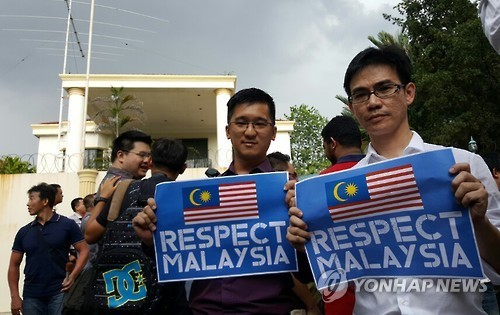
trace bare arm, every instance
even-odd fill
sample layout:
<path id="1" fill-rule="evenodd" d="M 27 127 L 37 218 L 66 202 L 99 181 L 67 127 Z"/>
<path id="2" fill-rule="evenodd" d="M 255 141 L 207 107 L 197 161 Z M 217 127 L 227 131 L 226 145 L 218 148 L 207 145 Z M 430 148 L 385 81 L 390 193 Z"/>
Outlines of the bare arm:
<path id="1" fill-rule="evenodd" d="M 303 283 L 298 280 L 292 275 L 293 280 L 294 284 L 293 291 L 296 296 L 303 302 L 306 307 L 307 311 L 306 310 L 307 315 L 316 315 L 323 314 L 318 307 L 316 300 L 313 293 L 308 288 L 307 284 Z"/>
<path id="2" fill-rule="evenodd" d="M 102 226 L 96 219 L 106 206 L 109 206 L 109 203 L 102 202 L 98 202 L 92 211 L 86 226 L 85 233 L 85 239 L 87 243 L 92 244 L 98 242 L 104 235 L 106 231 L 106 227 Z M 116 184 L 120 178 L 119 176 L 115 176 L 105 181 L 101 186 L 100 191 L 100 197 L 110 199 L 112 196 L 116 188 Z"/>
<path id="3" fill-rule="evenodd" d="M 22 300 L 19 293 L 20 264 L 21 264 L 24 254 L 19 252 L 12 251 L 9 264 L 8 273 L 8 282 L 10 291 L 11 299 L 11 310 L 12 314 L 21 314 L 22 310 Z"/>
<path id="4" fill-rule="evenodd" d="M 65 278 L 63 282 L 61 291 L 64 292 L 68 291 L 74 283 L 74 282 L 83 269 L 88 260 L 89 254 L 89 249 L 87 243 L 83 240 L 79 242 L 74 244 L 73 245 L 79 255 L 76 261 L 75 267 L 69 276 L 69 277 Z"/>

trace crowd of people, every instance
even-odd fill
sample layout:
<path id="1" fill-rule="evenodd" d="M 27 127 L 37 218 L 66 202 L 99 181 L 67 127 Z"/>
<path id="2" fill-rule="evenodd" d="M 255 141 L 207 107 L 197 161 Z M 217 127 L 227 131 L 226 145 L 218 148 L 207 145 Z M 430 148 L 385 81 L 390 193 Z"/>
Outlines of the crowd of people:
<path id="1" fill-rule="evenodd" d="M 484 155 L 484 159 L 473 153 L 455 148 L 451 149 L 456 162 L 448 171 L 454 178 L 450 187 L 458 203 L 469 209 L 485 275 L 492 284 L 488 296 L 482 292 L 381 292 L 355 291 L 352 282 L 343 298 L 318 304 L 317 293 L 306 285 L 313 281 L 303 246 L 310 238 L 307 222 L 296 203 L 294 186 L 298 178 L 289 156 L 278 152 L 267 154 L 270 145 L 276 136 L 275 116 L 276 110 L 273 98 L 262 90 L 250 87 L 236 93 L 228 100 L 226 134 L 232 145 L 233 161 L 220 176 L 232 176 L 280 171 L 288 172 L 290 179 L 285 186 L 286 197 L 283 201 L 288 205 L 290 218 L 286 238 L 296 248 L 299 270 L 294 273 L 281 273 L 194 280 L 187 286 L 183 281 L 160 285 L 160 298 L 148 312 L 155 314 L 449 314 L 498 314 L 498 305 L 494 293 L 494 285 L 500 284 L 500 197 L 499 164 L 498 155 Z M 54 206 L 63 201 L 62 187 L 41 183 L 28 189 L 28 211 L 35 219 L 20 229 L 14 240 L 8 273 L 12 314 L 139 314 L 145 311 L 130 311 L 106 310 L 91 302 L 95 266 L 112 223 L 112 202 L 123 183 L 127 182 L 119 209 L 121 214 L 132 206 L 141 209 L 132 218 L 128 228 L 147 255 L 154 256 L 153 236 L 156 226 L 154 191 L 156 184 L 175 180 L 186 168 L 187 149 L 180 140 L 158 139 L 153 142 L 151 137 L 139 131 L 127 131 L 113 141 L 111 160 L 112 164 L 95 194 L 73 199 L 70 203 L 74 213 L 69 219 L 54 211 Z M 409 126 L 407 110 L 415 98 L 417 89 L 412 77 L 410 61 L 403 50 L 389 46 L 363 50 L 353 58 L 345 73 L 344 88 L 348 96 L 349 107 L 355 118 L 336 116 L 321 131 L 324 153 L 332 165 L 320 173 L 327 174 L 418 153 L 437 150 L 443 146 L 427 143 Z M 25 279 L 22 299 L 19 292 L 20 265 L 26 255 Z M 364 153 L 360 130 L 356 121 L 367 131 L 370 140 Z M 149 169 L 152 177 L 144 179 Z"/>

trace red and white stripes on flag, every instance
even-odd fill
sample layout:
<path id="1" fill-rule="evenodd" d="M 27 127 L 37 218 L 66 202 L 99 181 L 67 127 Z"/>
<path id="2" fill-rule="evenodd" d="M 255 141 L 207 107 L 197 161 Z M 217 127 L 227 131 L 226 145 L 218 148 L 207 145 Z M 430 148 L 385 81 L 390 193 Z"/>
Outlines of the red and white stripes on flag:
<path id="1" fill-rule="evenodd" d="M 244 182 L 242 183 L 220 184 L 218 188 L 219 196 L 219 206 L 204 207 L 200 207 L 184 209 L 184 218 L 186 225 L 203 223 L 228 221 L 246 219 L 254 219 L 259 218 L 257 199 L 256 182 Z"/>
<path id="2" fill-rule="evenodd" d="M 412 164 L 382 170 L 366 174 L 366 182 L 370 198 L 367 200 L 348 203 L 331 207 L 328 208 L 332 219 L 336 222 L 374 216 L 393 211 L 400 211 L 419 210 L 423 209 L 423 204 L 419 190 L 415 179 Z"/>

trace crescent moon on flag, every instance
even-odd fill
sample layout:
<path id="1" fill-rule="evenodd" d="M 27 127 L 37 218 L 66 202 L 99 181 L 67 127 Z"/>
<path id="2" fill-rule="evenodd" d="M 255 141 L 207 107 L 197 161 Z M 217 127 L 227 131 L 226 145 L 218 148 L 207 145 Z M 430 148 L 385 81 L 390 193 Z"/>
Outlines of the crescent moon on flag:
<path id="1" fill-rule="evenodd" d="M 196 206 L 200 206 L 201 205 L 200 203 L 196 203 L 194 200 L 194 194 L 201 189 L 195 189 L 190 193 L 189 198 L 190 202 L 194 205 Z"/>
<path id="2" fill-rule="evenodd" d="M 345 184 L 345 182 L 340 182 L 336 184 L 333 190 L 333 194 L 335 199 L 342 202 L 346 201 L 348 199 L 345 199 L 341 198 L 338 194 L 338 190 L 342 184 Z"/>

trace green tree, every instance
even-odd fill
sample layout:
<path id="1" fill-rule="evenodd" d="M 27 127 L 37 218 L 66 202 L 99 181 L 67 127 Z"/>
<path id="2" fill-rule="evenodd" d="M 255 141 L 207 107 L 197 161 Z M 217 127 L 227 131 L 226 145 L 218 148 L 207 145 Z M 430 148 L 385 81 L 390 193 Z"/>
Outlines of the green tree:
<path id="1" fill-rule="evenodd" d="M 368 36 L 368 39 L 377 47 L 393 45 L 399 47 L 404 50 L 410 56 L 410 46 L 408 37 L 404 33 L 399 32 L 394 35 L 389 33 L 385 31 L 380 31 L 377 35 L 377 39 L 373 36 Z"/>
<path id="2" fill-rule="evenodd" d="M 36 173 L 36 168 L 27 161 L 22 161 L 20 157 L 14 156 L 6 156 L 0 159 L 0 174 L 13 174 L 32 173 Z"/>
<path id="3" fill-rule="evenodd" d="M 388 15 L 384 17 L 401 27 L 404 35 L 408 37 L 411 48 L 411 55 L 414 72 L 414 80 L 417 86 L 417 97 L 409 111 L 410 124 L 426 141 L 444 145 L 465 148 L 472 135 L 479 145 L 479 151 L 496 150 L 496 143 L 500 135 L 500 59 L 489 44 L 483 33 L 477 13 L 477 4 L 467 0 L 403 0 L 396 8 L 404 18 L 399 18 Z"/>
<path id="4" fill-rule="evenodd" d="M 111 87 L 111 96 L 94 98 L 89 104 L 90 105 L 96 107 L 97 111 L 92 117 L 99 130 L 108 130 L 116 137 L 122 132 L 127 130 L 137 125 L 137 123 L 144 123 L 146 116 L 143 107 L 143 103 L 136 99 L 135 95 L 124 94 L 124 88 L 122 87 L 118 89 Z"/>
<path id="5" fill-rule="evenodd" d="M 323 152 L 322 144 L 321 131 L 328 121 L 328 118 L 322 116 L 316 108 L 303 104 L 299 106 L 295 105 L 290 108 L 290 115 L 285 115 L 286 119 L 295 121 L 294 129 L 290 136 L 292 157 L 293 163 L 299 175 L 316 174 L 330 165 Z"/>

